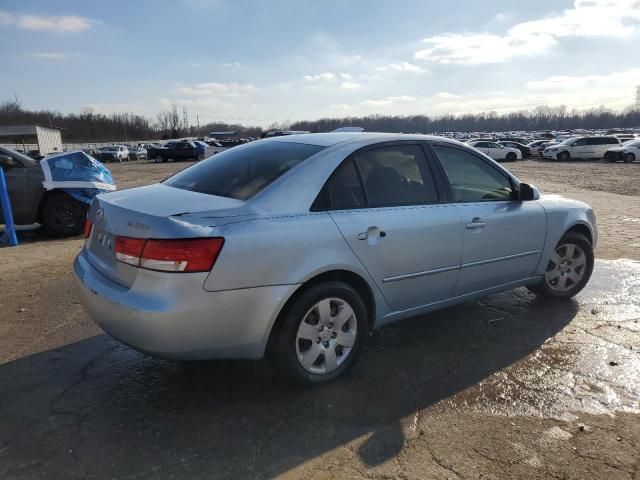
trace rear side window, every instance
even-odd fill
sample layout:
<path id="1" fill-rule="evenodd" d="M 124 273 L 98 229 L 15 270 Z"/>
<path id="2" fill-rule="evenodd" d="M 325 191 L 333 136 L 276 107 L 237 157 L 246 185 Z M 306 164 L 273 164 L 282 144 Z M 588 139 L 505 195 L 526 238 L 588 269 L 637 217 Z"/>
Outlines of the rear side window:
<path id="1" fill-rule="evenodd" d="M 369 150 L 353 155 L 363 180 L 368 206 L 372 207 L 379 206 L 404 205 L 434 202 L 438 201 L 438 196 L 434 181 L 428 167 L 421 147 L 417 145 L 396 145 Z"/>
<path id="2" fill-rule="evenodd" d="M 434 149 L 447 175 L 456 202 L 476 202 L 510 200 L 513 195 L 513 189 L 509 178 L 481 159 L 470 153 L 456 148 L 434 145 Z"/>
<path id="3" fill-rule="evenodd" d="M 328 186 L 329 201 L 332 209 L 336 210 L 360 208 L 365 206 L 365 199 L 361 183 L 355 165 L 350 158 L 340 166 L 333 176 Z"/>
<path id="4" fill-rule="evenodd" d="M 167 179 L 162 183 L 176 188 L 242 200 L 246 200 L 254 196 L 279 177 L 292 168 L 326 147 L 290 142 L 255 142 L 233 148 L 217 154 L 190 167 Z"/>

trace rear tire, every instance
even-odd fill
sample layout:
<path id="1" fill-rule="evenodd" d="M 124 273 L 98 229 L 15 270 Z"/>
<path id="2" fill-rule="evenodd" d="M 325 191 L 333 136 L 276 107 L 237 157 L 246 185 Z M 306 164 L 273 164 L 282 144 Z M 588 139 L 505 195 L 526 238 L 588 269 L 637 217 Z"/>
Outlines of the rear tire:
<path id="1" fill-rule="evenodd" d="M 511 152 L 509 152 L 506 156 L 506 161 L 510 162 L 514 162 L 517 160 L 517 156 L 515 153 Z"/>
<path id="2" fill-rule="evenodd" d="M 42 222 L 47 232 L 56 236 L 68 236 L 77 235 L 82 232 L 88 208 L 88 205 L 78 201 L 72 197 L 64 193 L 58 193 L 47 198 L 41 210 L 41 216 Z"/>
<path id="3" fill-rule="evenodd" d="M 330 281 L 313 286 L 301 294 L 285 312 L 278 329 L 273 332 L 268 348 L 268 357 L 278 372 L 290 381 L 299 385 L 315 385 L 328 382 L 342 375 L 353 366 L 362 347 L 367 330 L 367 310 L 363 299 L 350 285 L 336 281 Z"/>
<path id="4" fill-rule="evenodd" d="M 160 163 L 164 161 L 163 157 L 161 155 L 157 155 L 154 159 L 155 164 L 156 163 Z"/>
<path id="5" fill-rule="evenodd" d="M 559 242 L 548 264 L 543 281 L 537 285 L 528 287 L 530 291 L 542 297 L 551 298 L 571 298 L 581 291 L 587 284 L 592 274 L 594 263 L 594 255 L 592 245 L 584 235 L 574 232 L 570 232 L 565 234 Z"/>

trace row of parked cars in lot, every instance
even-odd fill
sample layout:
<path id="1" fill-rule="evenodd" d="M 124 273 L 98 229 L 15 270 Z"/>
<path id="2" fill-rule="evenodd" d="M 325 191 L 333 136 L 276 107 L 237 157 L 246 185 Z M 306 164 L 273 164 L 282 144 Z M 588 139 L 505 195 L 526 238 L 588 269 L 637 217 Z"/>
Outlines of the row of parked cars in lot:
<path id="1" fill-rule="evenodd" d="M 169 160 L 179 161 L 184 160 L 200 160 L 224 150 L 226 147 L 220 143 L 214 140 L 203 141 L 201 140 L 172 140 L 162 145 L 155 143 L 141 143 L 137 145 L 111 145 L 103 147 L 99 149 L 88 149 L 84 151 L 104 163 L 115 162 L 121 162 L 152 159 L 155 163 L 166 162 Z"/>
<path id="2" fill-rule="evenodd" d="M 497 161 L 514 161 L 527 158 L 533 155 L 538 155 L 542 158 L 549 160 L 568 161 L 574 159 L 602 159 L 608 162 L 616 162 L 621 161 L 629 163 L 640 159 L 640 137 L 623 138 L 613 135 L 598 136 L 574 136 L 552 140 L 537 140 L 527 143 L 525 139 L 518 138 L 480 139 L 468 140 L 466 143 Z"/>

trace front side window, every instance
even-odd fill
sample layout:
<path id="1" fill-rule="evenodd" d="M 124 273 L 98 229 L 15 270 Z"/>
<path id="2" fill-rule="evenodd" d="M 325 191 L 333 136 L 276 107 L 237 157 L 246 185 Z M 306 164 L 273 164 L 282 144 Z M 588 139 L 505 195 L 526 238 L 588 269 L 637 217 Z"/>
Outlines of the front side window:
<path id="1" fill-rule="evenodd" d="M 177 188 L 208 194 L 244 200 L 251 198 L 289 170 L 326 147 L 290 142 L 253 142 L 224 151 L 208 158 L 176 174 L 162 183 Z"/>
<path id="2" fill-rule="evenodd" d="M 470 153 L 456 148 L 434 145 L 434 149 L 447 175 L 456 202 L 502 201 L 512 199 L 514 194 L 510 179 L 504 174 L 481 159 Z"/>
<path id="3" fill-rule="evenodd" d="M 426 163 L 422 148 L 418 145 L 396 145 L 369 150 L 353 155 L 363 180 L 368 206 L 372 207 L 379 206 L 405 205 L 434 202 L 438 201 L 438 196 L 434 181 Z"/>

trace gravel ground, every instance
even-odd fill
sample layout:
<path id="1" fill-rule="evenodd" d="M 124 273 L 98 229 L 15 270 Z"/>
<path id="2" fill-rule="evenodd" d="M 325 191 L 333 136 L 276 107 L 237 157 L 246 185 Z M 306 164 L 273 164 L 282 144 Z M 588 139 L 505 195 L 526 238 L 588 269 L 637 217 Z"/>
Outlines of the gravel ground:
<path id="1" fill-rule="evenodd" d="M 597 213 L 600 235 L 596 272 L 589 288 L 574 301 L 557 304 L 540 302 L 523 288 L 387 327 L 373 334 L 352 375 L 325 388 L 300 392 L 281 384 L 265 362 L 206 362 L 192 367 L 152 359 L 128 349 L 105 335 L 85 316 L 75 293 L 70 267 L 83 239 L 48 239 L 39 234 L 23 235 L 22 246 L 0 250 L 0 379 L 0 478 L 352 478 L 640 478 L 640 302 L 640 254 L 640 182 L 634 169 L 640 164 L 558 163 L 527 161 L 505 165 L 521 179 L 536 185 L 545 193 L 559 193 L 591 203 Z M 156 182 L 189 164 L 136 163 L 109 165 L 120 189 Z"/>

